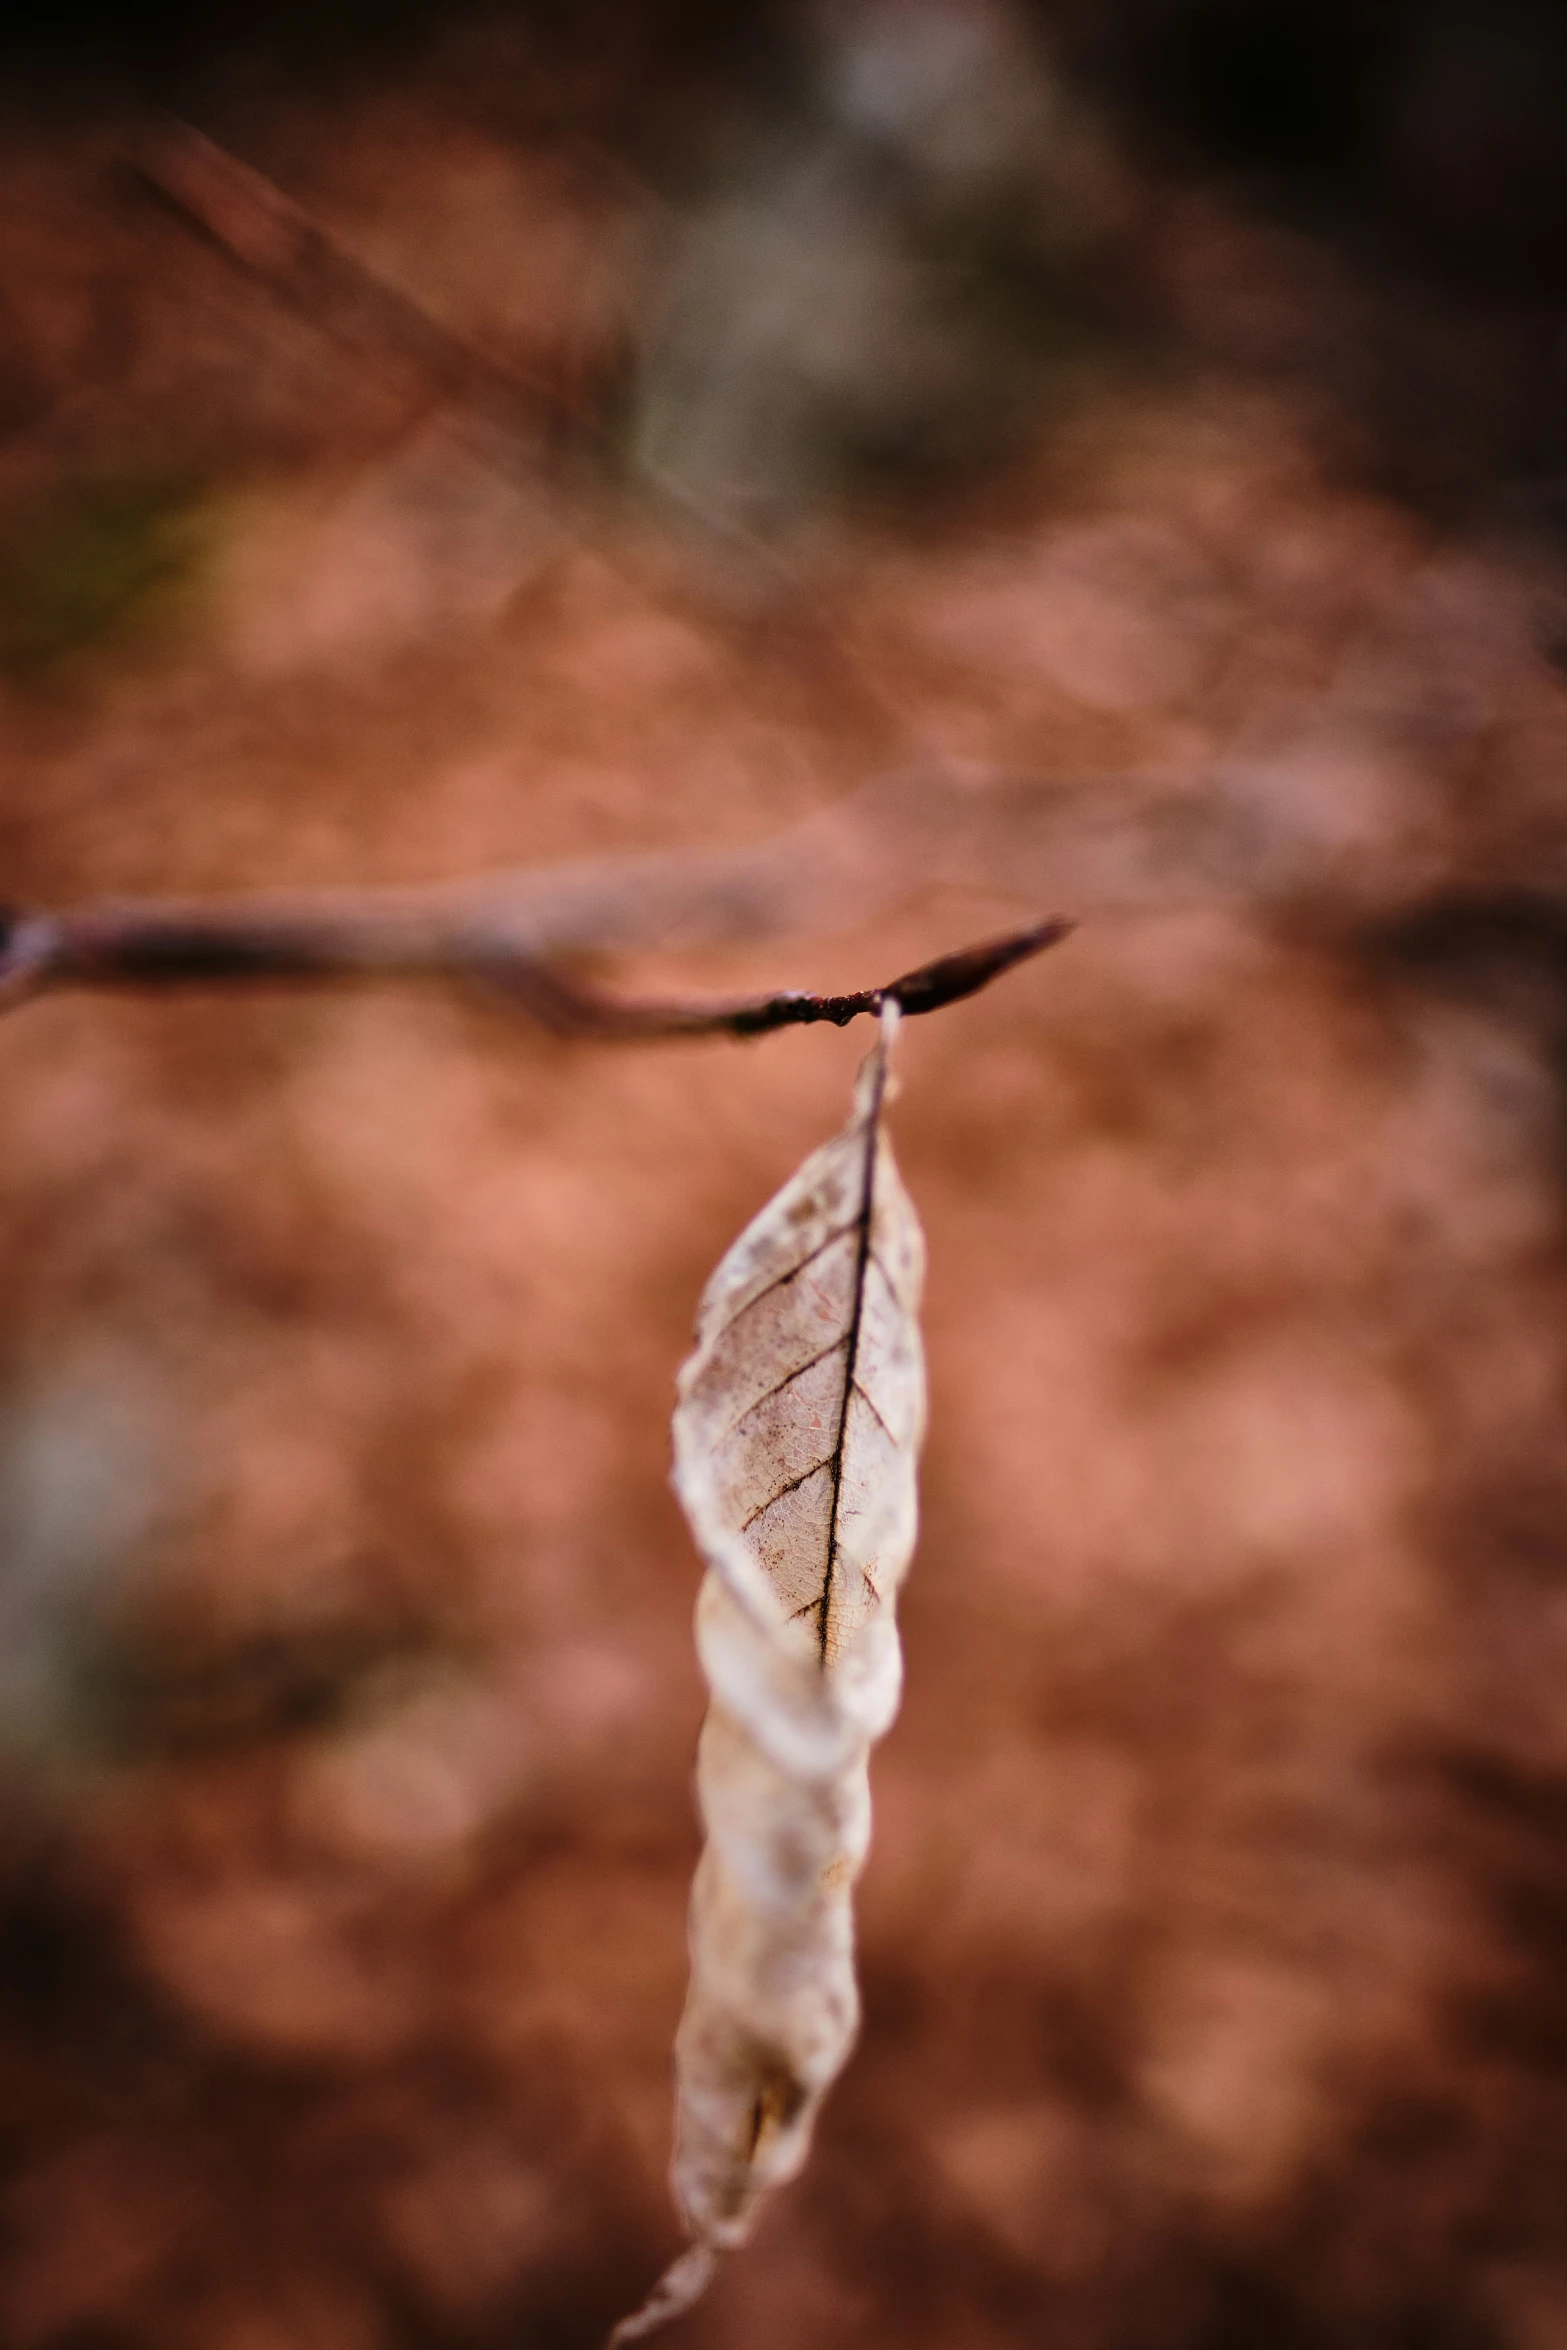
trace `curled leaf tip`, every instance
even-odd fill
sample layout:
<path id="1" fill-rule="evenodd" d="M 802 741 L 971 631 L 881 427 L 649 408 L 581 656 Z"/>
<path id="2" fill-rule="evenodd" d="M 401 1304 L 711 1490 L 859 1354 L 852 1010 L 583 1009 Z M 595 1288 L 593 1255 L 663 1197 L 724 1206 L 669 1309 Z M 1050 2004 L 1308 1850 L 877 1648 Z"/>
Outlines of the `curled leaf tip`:
<path id="1" fill-rule="evenodd" d="M 618 2323 L 607 2337 L 604 2350 L 620 2350 L 623 2345 L 646 2338 L 686 2312 L 703 2296 L 715 2272 L 718 2256 L 716 2248 L 705 2241 L 690 2245 L 668 2268 L 640 2308 Z"/>

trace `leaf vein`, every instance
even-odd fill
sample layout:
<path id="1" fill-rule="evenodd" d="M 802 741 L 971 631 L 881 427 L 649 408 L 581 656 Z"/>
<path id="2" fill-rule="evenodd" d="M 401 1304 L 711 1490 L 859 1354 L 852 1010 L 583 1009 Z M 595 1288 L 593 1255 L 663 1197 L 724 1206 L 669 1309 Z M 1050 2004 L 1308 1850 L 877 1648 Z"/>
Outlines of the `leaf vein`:
<path id="1" fill-rule="evenodd" d="M 793 1369 L 760 1396 L 732 1421 L 721 1433 L 718 1441 L 722 1441 L 736 1431 L 766 1403 L 785 1390 L 843 1346 L 848 1335 L 845 1331 L 805 1362 Z"/>
<path id="2" fill-rule="evenodd" d="M 843 1392 L 832 1456 L 832 1488 L 828 1526 L 828 1542 L 821 1597 L 819 1655 L 823 1671 L 827 1666 L 831 1627 L 831 1607 L 839 1545 L 839 1530 L 849 1406 L 855 1384 L 869 1263 L 872 1257 L 878 1137 L 886 1077 L 885 1045 L 876 1066 L 874 1089 L 865 1114 L 865 1153 L 856 1228 L 856 1249 Z M 883 1277 L 892 1286 L 884 1266 Z"/>
<path id="3" fill-rule="evenodd" d="M 879 1255 L 873 1247 L 869 1252 L 869 1261 L 881 1276 L 894 1303 L 901 1313 L 906 1313 L 908 1310 L 891 1273 L 883 1262 Z"/>
<path id="4" fill-rule="evenodd" d="M 877 1422 L 894 1446 L 901 1450 L 900 1442 L 878 1407 L 874 1399 L 864 1384 L 856 1377 L 851 1377 L 850 1384 L 870 1411 Z"/>
<path id="5" fill-rule="evenodd" d="M 720 1335 L 726 1336 L 744 1316 L 776 1292 L 790 1283 L 837 1241 L 855 1231 L 857 1220 L 835 1229 L 785 1272 L 774 1276 L 764 1287 L 746 1300 L 730 1317 Z"/>
<path id="6" fill-rule="evenodd" d="M 768 1499 L 757 1505 L 742 1522 L 739 1531 L 744 1532 L 763 1515 L 780 1501 L 830 1464 L 832 1458 L 829 1454 L 780 1486 Z"/>

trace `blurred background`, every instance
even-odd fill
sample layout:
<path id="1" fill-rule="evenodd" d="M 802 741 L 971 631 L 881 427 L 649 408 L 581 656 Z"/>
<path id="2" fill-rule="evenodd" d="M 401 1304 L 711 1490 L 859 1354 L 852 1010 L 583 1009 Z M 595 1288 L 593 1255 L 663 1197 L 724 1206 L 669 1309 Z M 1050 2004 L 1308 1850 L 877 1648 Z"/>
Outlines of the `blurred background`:
<path id="1" fill-rule="evenodd" d="M 695 875 L 678 930 L 637 907 L 575 936 L 629 986 L 859 986 L 1038 910 L 1084 915 L 1066 946 L 906 1036 L 896 1140 L 930 1237 L 931 1425 L 904 1715 L 876 1761 L 877 1838 L 861 1901 L 866 2029 L 814 2153 L 682 2338 L 817 2350 L 1559 2350 L 1567 2341 L 1567 821 L 1567 27 L 1532 1 L 846 0 L 831 6 L 58 5 L 0 33 L 0 896 L 26 907 L 146 893 L 411 883 L 656 850 Z M 16 2350 L 576 2350 L 636 2301 L 677 2240 L 665 2186 L 701 1692 L 688 1636 L 698 1569 L 667 1485 L 667 1414 L 702 1280 L 741 1224 L 844 1112 L 859 1033 L 647 1048 L 553 1043 L 482 993 L 395 986 L 49 998 L 0 1023 L 0 2339 Z"/>

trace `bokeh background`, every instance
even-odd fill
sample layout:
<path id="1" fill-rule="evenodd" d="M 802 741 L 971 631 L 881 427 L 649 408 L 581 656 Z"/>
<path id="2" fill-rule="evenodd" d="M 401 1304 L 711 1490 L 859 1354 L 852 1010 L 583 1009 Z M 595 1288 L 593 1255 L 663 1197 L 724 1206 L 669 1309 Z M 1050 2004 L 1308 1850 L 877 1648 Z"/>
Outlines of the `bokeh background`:
<path id="1" fill-rule="evenodd" d="M 0 894 L 25 907 L 146 893 L 423 883 L 562 858 L 747 849 L 894 775 L 826 921 L 804 848 L 762 854 L 750 941 L 701 920 L 611 973 L 628 986 L 859 986 L 1039 909 L 1084 915 L 1068 945 L 905 1037 L 897 1145 L 929 1230 L 932 1417 L 903 1717 L 876 1761 L 877 1838 L 862 1897 L 865 2033 L 813 2155 L 681 2337 L 760 2350 L 1558 2350 L 1567 2340 L 1567 1224 L 1562 1087 L 1567 1061 L 1567 32 L 1547 6 L 1272 0 L 855 0 L 818 8 L 87 7 L 0 36 Z M 666 1482 L 671 1387 L 704 1276 L 746 1217 L 842 1116 L 861 1038 L 809 1031 L 750 1047 L 563 1045 L 478 991 L 392 985 L 51 997 L 0 1024 L 0 2341 L 25 2350 L 577 2350 L 636 2301 L 677 2240 L 664 2183 L 701 1692 L 688 1637 L 698 1571 Z"/>

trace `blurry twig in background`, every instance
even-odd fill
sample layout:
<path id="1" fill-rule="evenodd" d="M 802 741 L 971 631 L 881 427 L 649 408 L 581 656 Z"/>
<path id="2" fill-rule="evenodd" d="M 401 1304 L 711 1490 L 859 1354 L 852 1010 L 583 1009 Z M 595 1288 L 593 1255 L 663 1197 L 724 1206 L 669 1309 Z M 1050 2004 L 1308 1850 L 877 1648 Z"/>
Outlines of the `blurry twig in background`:
<path id="1" fill-rule="evenodd" d="M 501 435 L 503 444 L 537 471 L 569 444 L 616 472 L 625 459 L 618 445 L 620 419 L 604 415 L 602 393 L 569 367 L 555 370 L 487 352 L 347 249 L 314 215 L 260 171 L 190 124 L 169 116 L 126 150 L 125 161 L 136 176 L 281 301 L 345 344 L 409 367 L 428 399 L 452 406 Z M 911 715 L 838 623 L 822 613 L 788 557 L 699 474 L 649 446 L 630 452 L 641 486 L 698 532 L 710 551 L 743 569 L 749 605 L 761 597 L 770 629 L 805 638 L 849 695 L 906 736 L 910 753 L 933 766 L 945 764 L 940 747 L 915 728 Z M 658 208 L 652 188 L 638 188 L 646 210 Z M 655 387 L 661 362 L 651 360 Z"/>
<path id="2" fill-rule="evenodd" d="M 535 438 L 561 398 L 560 388 L 545 377 L 483 351 L 345 248 L 309 213 L 262 174 L 189 124 L 170 117 L 144 136 L 125 154 L 129 168 L 278 297 L 342 340 L 411 362 L 433 391 L 475 408 L 521 437 Z"/>

